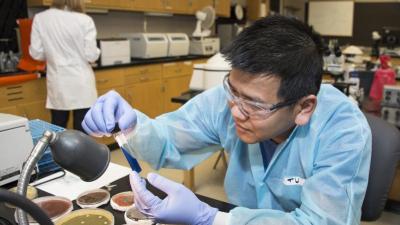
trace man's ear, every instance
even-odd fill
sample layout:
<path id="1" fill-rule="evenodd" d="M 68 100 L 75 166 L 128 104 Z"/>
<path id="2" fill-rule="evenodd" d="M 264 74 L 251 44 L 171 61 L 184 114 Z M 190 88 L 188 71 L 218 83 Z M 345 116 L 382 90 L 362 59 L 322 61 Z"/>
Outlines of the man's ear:
<path id="1" fill-rule="evenodd" d="M 317 97 L 314 95 L 309 95 L 300 99 L 298 103 L 297 102 L 294 109 L 295 117 L 295 123 L 300 126 L 303 125 L 307 124 L 311 117 L 316 107 L 317 103 Z"/>

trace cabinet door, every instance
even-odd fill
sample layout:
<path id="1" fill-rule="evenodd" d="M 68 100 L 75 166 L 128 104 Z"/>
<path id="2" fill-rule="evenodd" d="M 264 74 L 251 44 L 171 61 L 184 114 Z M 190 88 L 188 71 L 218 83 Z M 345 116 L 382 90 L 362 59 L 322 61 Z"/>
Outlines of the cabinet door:
<path id="1" fill-rule="evenodd" d="M 155 81 L 142 82 L 131 85 L 126 87 L 125 91 L 126 97 L 127 95 L 127 100 L 132 106 L 145 114 L 150 117 L 153 118 L 163 113 L 163 97 L 161 80 L 153 80 Z"/>
<path id="2" fill-rule="evenodd" d="M 50 110 L 46 109 L 45 106 L 45 100 L 40 100 L 42 101 L 37 101 L 26 103 L 19 105 L 18 106 L 18 107 L 22 113 L 23 111 L 24 116 L 28 118 L 30 120 L 34 119 L 38 119 L 49 122 L 51 121 Z"/>
<path id="3" fill-rule="evenodd" d="M 85 6 L 88 8 L 113 8 L 113 7 L 115 4 L 116 3 L 108 0 L 84 0 Z"/>
<path id="4" fill-rule="evenodd" d="M 124 70 L 122 69 L 110 69 L 106 70 L 101 70 L 95 71 L 96 86 L 98 90 L 110 90 L 115 87 L 124 85 Z"/>
<path id="5" fill-rule="evenodd" d="M 230 16 L 230 7 L 231 1 L 229 0 L 214 0 L 214 7 L 216 11 L 217 16 L 228 17 Z"/>
<path id="6" fill-rule="evenodd" d="M 188 0 L 189 13 L 191 14 L 195 14 L 196 11 L 201 9 L 207 6 L 211 6 L 214 7 L 213 4 L 214 4 L 213 0 Z"/>
<path id="7" fill-rule="evenodd" d="M 154 0 L 148 1 L 150 0 L 133 0 L 131 3 L 131 9 L 137 11 L 162 11 L 163 9 L 164 8 L 161 0 Z"/>
<path id="8" fill-rule="evenodd" d="M 8 107 L 4 107 L 0 108 L 0 113 L 10 114 L 14 115 L 21 116 L 25 117 L 24 112 L 23 112 L 16 106 L 10 106 Z"/>
<path id="9" fill-rule="evenodd" d="M 52 4 L 52 0 L 28 0 L 27 3 L 28 7 L 46 6 L 48 6 Z"/>
<path id="10" fill-rule="evenodd" d="M 170 98 L 175 97 L 181 95 L 181 94 L 189 89 L 189 85 L 191 77 L 191 75 L 185 75 L 187 76 L 173 77 L 165 79 L 164 80 L 164 108 L 165 112 L 169 112 L 174 111 L 179 108 L 182 105 L 178 103 L 172 103 Z"/>
<path id="11" fill-rule="evenodd" d="M 189 13 L 189 1 L 187 0 L 162 0 L 163 8 L 165 12 L 178 13 Z"/>

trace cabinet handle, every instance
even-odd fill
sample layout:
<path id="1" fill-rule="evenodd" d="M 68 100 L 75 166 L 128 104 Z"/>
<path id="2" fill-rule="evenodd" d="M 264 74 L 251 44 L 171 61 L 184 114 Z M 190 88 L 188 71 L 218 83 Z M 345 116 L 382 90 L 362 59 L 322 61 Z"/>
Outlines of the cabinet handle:
<path id="1" fill-rule="evenodd" d="M 150 79 L 147 77 L 140 77 L 140 79 L 139 80 L 143 82 L 144 81 L 148 81 Z"/>
<path id="2" fill-rule="evenodd" d="M 23 97 L 18 97 L 16 98 L 12 98 L 8 99 L 9 102 L 16 101 L 24 99 Z"/>
<path id="3" fill-rule="evenodd" d="M 106 79 L 101 79 L 97 80 L 97 83 L 106 83 L 110 80 Z"/>
<path id="4" fill-rule="evenodd" d="M 7 90 L 16 89 L 22 88 L 22 86 L 11 86 L 6 88 Z"/>
<path id="5" fill-rule="evenodd" d="M 13 92 L 7 93 L 8 96 L 21 94 L 24 92 L 20 91 L 16 91 L 18 92 Z"/>

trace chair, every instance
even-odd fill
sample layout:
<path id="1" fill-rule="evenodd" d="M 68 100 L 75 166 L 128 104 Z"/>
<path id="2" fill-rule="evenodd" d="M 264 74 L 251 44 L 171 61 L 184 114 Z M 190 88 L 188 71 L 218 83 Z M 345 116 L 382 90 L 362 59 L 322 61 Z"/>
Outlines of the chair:
<path id="1" fill-rule="evenodd" d="M 371 114 L 364 113 L 372 131 L 372 153 L 369 180 L 365 198 L 363 203 L 361 220 L 366 221 L 373 221 L 379 218 L 385 206 L 388 196 L 395 174 L 397 165 L 400 158 L 400 134 L 399 130 L 382 119 Z"/>

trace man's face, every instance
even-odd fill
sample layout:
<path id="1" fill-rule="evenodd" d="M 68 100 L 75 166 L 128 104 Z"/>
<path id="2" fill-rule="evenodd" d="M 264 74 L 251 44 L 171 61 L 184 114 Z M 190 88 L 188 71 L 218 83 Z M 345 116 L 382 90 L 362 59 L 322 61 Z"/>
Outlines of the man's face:
<path id="1" fill-rule="evenodd" d="M 278 109 L 265 117 L 256 119 L 245 115 L 236 103 L 228 102 L 236 127 L 237 134 L 241 140 L 247 143 L 255 143 L 269 139 L 276 139 L 281 140 L 286 138 L 290 133 L 295 124 L 295 116 L 293 112 L 293 108 L 289 106 Z M 231 89 L 234 95 L 243 99 L 264 104 L 275 104 L 283 101 L 283 99 L 279 99 L 277 95 L 280 84 L 280 79 L 276 76 L 255 76 L 236 69 L 233 69 L 230 73 L 228 80 Z"/>

